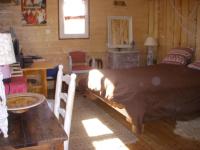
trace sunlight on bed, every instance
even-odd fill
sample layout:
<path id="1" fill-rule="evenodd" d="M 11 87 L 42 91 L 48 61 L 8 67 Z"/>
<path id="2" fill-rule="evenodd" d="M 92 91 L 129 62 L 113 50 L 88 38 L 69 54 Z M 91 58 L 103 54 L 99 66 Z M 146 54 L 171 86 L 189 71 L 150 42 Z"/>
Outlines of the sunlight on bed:
<path id="1" fill-rule="evenodd" d="M 104 85 L 106 89 L 106 93 L 105 98 L 110 99 L 114 98 L 113 97 L 114 91 L 115 88 L 113 83 L 107 78 L 106 78 L 104 82 Z"/>
<path id="2" fill-rule="evenodd" d="M 101 86 L 101 80 L 102 80 L 104 76 L 103 73 L 96 69 L 94 69 L 89 72 L 88 81 L 88 88 L 92 90 L 99 91 L 100 91 L 102 87 Z M 113 95 L 115 87 L 113 83 L 107 78 L 106 77 L 103 83 L 103 85 L 105 88 L 106 89 L 105 98 L 110 99 L 114 98 L 113 97 Z"/>
<path id="3" fill-rule="evenodd" d="M 101 88 L 101 81 L 104 76 L 99 70 L 95 69 L 94 69 L 89 72 L 88 81 L 88 88 L 90 88 L 92 90 L 99 91 Z"/>
<path id="4" fill-rule="evenodd" d="M 129 149 L 120 139 L 116 138 L 111 138 L 113 139 L 108 139 L 99 141 L 95 141 L 93 142 L 93 146 L 94 146 L 96 150 L 113 150 L 111 149 L 116 150 L 129 150 Z"/>
<path id="5" fill-rule="evenodd" d="M 91 119 L 83 120 L 82 123 L 89 137 L 99 136 L 102 135 L 113 134 L 113 131 L 111 130 L 105 125 L 97 118 L 95 118 Z"/>

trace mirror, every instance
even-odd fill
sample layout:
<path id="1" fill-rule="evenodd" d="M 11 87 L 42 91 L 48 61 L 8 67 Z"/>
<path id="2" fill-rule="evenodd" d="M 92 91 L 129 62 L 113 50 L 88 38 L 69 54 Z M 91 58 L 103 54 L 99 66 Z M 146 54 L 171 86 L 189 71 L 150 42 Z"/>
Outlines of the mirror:
<path id="1" fill-rule="evenodd" d="M 130 16 L 109 16 L 108 19 L 108 48 L 131 48 L 132 46 L 132 17 Z"/>

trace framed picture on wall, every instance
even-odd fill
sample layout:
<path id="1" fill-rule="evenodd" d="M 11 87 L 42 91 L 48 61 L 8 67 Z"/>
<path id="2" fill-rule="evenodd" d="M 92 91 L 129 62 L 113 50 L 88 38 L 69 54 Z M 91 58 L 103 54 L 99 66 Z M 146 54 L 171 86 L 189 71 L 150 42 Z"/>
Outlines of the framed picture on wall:
<path id="1" fill-rule="evenodd" d="M 25 25 L 46 25 L 47 23 L 46 5 L 46 0 L 23 0 L 21 1 L 22 17 L 22 24 Z"/>
<path id="2" fill-rule="evenodd" d="M 132 36 L 132 17 L 130 16 L 109 16 L 108 19 L 108 48 L 131 48 L 132 46 L 133 39 Z"/>

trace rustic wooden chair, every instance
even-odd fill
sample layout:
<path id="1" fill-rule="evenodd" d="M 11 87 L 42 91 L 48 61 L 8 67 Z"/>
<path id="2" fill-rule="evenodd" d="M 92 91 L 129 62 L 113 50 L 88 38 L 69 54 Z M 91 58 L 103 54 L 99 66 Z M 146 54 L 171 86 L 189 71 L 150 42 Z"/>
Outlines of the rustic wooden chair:
<path id="1" fill-rule="evenodd" d="M 68 140 L 64 142 L 64 150 L 68 150 L 69 141 L 71 124 L 73 108 L 74 99 L 75 93 L 76 80 L 76 76 L 75 74 L 67 75 L 69 74 L 63 75 L 63 66 L 61 65 L 59 65 L 59 70 L 58 70 L 56 86 L 55 97 L 55 102 L 51 101 L 48 102 L 51 109 L 53 108 L 53 111 L 58 120 L 59 120 L 60 115 L 64 120 L 64 124 L 63 127 L 68 136 Z M 62 92 L 62 83 L 65 82 L 68 86 L 68 93 L 66 93 Z M 61 99 L 66 104 L 65 108 L 62 108 L 61 105 Z M 54 104 L 54 108 L 53 106 Z"/>
<path id="2" fill-rule="evenodd" d="M 68 54 L 68 61 L 69 73 L 74 73 L 78 74 L 87 73 L 92 69 L 93 69 L 95 65 L 94 58 L 88 58 L 87 53 L 83 51 L 79 50 L 75 50 L 77 51 L 70 51 Z M 91 59 L 91 66 L 89 65 L 89 61 L 87 60 Z"/>

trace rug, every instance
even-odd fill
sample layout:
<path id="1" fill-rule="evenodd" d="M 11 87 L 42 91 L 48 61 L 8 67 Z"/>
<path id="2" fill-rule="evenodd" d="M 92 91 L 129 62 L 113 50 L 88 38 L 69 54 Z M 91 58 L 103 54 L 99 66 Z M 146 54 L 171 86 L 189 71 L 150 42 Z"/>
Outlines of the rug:
<path id="1" fill-rule="evenodd" d="M 129 130 L 103 110 L 102 108 L 90 100 L 78 95 L 75 99 L 74 106 L 72 123 L 69 144 L 69 149 L 72 150 L 89 150 L 98 149 L 98 148 L 94 148 L 99 145 L 103 146 L 102 143 L 106 144 L 107 142 L 108 146 L 99 148 L 99 149 L 110 149 L 111 147 L 115 149 L 122 149 L 120 144 L 118 143 L 124 144 L 135 143 L 137 139 L 131 131 Z M 110 143 L 108 142 L 114 143 L 113 145 L 109 145 Z M 117 146 L 116 141 L 119 145 L 119 147 L 115 147 Z"/>
<path id="2" fill-rule="evenodd" d="M 200 118 L 195 118 L 197 119 L 186 121 L 176 121 L 176 126 L 174 130 L 174 133 L 182 137 L 195 140 L 200 140 Z"/>

